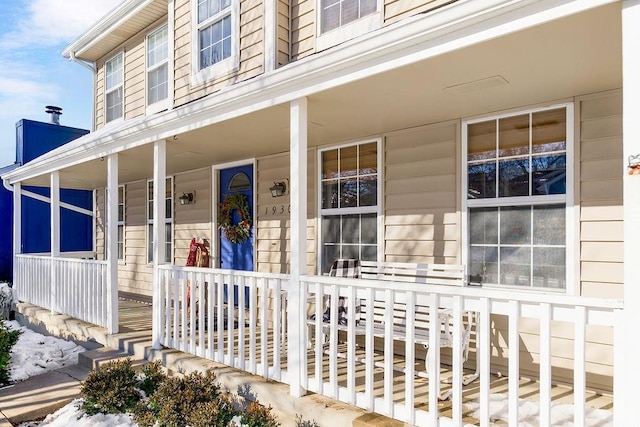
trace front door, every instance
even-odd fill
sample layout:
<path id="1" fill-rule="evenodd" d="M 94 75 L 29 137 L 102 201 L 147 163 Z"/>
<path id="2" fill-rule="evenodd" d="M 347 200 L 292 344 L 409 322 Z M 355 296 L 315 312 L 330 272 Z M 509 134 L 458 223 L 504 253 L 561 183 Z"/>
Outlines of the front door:
<path id="1" fill-rule="evenodd" d="M 253 165 L 245 165 L 226 169 L 220 169 L 219 180 L 220 184 L 219 201 L 221 204 L 227 196 L 235 194 L 241 194 L 245 196 L 249 206 L 250 217 L 254 218 L 253 193 Z M 224 230 L 220 230 L 220 239 L 219 243 L 220 251 L 220 268 L 247 271 L 253 271 L 254 267 L 254 252 L 253 247 L 254 237 L 252 232 L 249 238 L 241 242 L 234 243 L 226 237 Z M 238 224 L 240 220 L 240 215 L 237 210 L 233 210 L 232 224 Z M 237 286 L 234 286 L 234 300 L 237 305 L 238 302 L 238 291 Z M 245 295 L 245 306 L 248 306 L 249 297 L 248 292 Z M 227 300 L 226 289 L 225 290 L 225 301 Z"/>

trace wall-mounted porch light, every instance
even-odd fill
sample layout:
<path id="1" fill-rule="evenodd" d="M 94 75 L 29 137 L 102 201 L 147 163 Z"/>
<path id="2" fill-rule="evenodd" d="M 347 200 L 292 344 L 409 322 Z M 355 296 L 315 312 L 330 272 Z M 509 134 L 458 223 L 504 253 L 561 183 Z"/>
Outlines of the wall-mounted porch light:
<path id="1" fill-rule="evenodd" d="M 274 182 L 274 185 L 269 189 L 271 193 L 272 197 L 279 197 L 285 194 L 286 190 L 286 183 L 282 181 L 278 181 L 280 182 Z"/>
<path id="2" fill-rule="evenodd" d="M 193 203 L 195 200 L 195 191 L 193 192 L 188 192 L 190 193 L 183 192 L 183 194 L 177 198 L 179 199 L 181 205 L 185 205 Z"/>

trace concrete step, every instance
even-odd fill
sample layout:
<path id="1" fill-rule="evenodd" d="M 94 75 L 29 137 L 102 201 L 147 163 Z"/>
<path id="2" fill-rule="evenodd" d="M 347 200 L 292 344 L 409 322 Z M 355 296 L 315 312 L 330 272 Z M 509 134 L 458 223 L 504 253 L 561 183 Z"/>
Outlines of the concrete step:
<path id="1" fill-rule="evenodd" d="M 111 361 L 124 359 L 131 356 L 126 352 L 107 347 L 104 347 L 83 352 L 79 354 L 78 361 L 79 365 L 88 369 L 93 370 Z M 143 365 L 147 361 L 139 360 L 132 360 L 134 368 L 135 367 Z"/>

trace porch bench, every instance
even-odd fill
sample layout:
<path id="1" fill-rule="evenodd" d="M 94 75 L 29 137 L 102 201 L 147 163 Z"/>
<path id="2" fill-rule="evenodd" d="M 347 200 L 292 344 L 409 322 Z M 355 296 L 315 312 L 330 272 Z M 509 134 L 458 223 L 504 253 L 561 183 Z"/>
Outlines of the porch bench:
<path id="1" fill-rule="evenodd" d="M 430 285 L 464 286 L 466 277 L 464 265 L 360 261 L 359 278 L 367 280 L 379 280 L 393 282 L 405 282 Z M 356 312 L 353 316 L 347 315 L 344 298 L 339 298 L 337 311 L 338 317 L 336 328 L 339 332 L 348 332 L 350 322 L 355 322 L 353 328 L 357 337 L 367 333 L 367 312 L 372 310 L 372 319 L 371 332 L 374 337 L 385 338 L 386 332 L 385 313 L 388 301 L 376 300 L 369 303 L 364 300 L 356 300 L 355 306 Z M 430 333 L 433 329 L 438 330 L 440 347 L 453 347 L 453 338 L 452 311 L 448 309 L 438 309 L 438 324 L 435 328 L 430 323 L 429 306 L 416 304 L 414 308 L 413 333 L 414 344 L 422 345 L 425 350 L 425 373 L 417 373 L 418 376 L 426 376 L 429 356 Z M 395 303 L 392 309 L 392 337 L 394 341 L 406 341 L 407 331 L 406 303 Z M 462 345 L 463 361 L 467 360 L 469 351 L 471 331 L 474 320 L 474 313 L 467 311 L 463 315 Z M 323 344 L 327 343 L 332 320 L 324 317 L 321 329 Z M 463 383 L 468 384 L 478 377 L 476 373 L 466 378 Z M 312 318 L 307 322 L 310 329 L 315 328 L 316 320 Z M 393 369 L 403 370 L 398 367 Z M 325 314 L 330 312 L 328 308 Z"/>

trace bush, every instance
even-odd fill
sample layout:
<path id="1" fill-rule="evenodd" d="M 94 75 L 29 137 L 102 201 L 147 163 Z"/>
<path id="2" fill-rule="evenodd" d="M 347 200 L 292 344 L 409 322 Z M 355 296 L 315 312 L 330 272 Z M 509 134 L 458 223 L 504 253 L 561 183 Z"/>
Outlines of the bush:
<path id="1" fill-rule="evenodd" d="M 162 370 L 162 366 L 159 360 L 143 365 L 141 379 L 139 382 L 138 387 L 148 396 L 152 395 L 162 382 L 164 382 L 166 378 L 166 374 Z"/>
<path id="2" fill-rule="evenodd" d="M 241 417 L 242 426 L 255 427 L 278 427 L 280 424 L 276 422 L 276 417 L 271 412 L 272 407 L 265 407 L 259 404 L 259 402 L 251 402 Z"/>
<path id="3" fill-rule="evenodd" d="M 133 410 L 138 402 L 141 398 L 141 394 L 137 389 L 138 381 L 135 372 L 132 367 L 132 362 L 130 358 L 126 359 L 107 363 L 103 366 L 91 372 L 83 384 L 81 394 L 84 399 L 83 408 L 90 415 L 96 414 L 100 412 L 108 414 L 121 413 Z"/>
<path id="4" fill-rule="evenodd" d="M 10 331 L 0 319 L 0 385 L 5 385 L 10 383 L 9 374 L 9 363 L 11 356 L 11 349 L 17 342 L 21 333 L 19 330 Z"/>
<path id="5" fill-rule="evenodd" d="M 219 395 L 216 401 L 211 401 L 198 404 L 190 414 L 187 419 L 188 423 L 191 427 L 227 427 L 231 420 L 239 413 L 234 408 L 234 401 L 226 395 Z"/>

